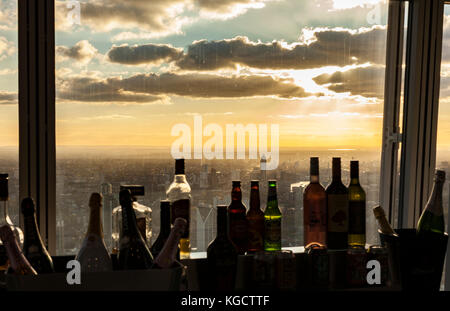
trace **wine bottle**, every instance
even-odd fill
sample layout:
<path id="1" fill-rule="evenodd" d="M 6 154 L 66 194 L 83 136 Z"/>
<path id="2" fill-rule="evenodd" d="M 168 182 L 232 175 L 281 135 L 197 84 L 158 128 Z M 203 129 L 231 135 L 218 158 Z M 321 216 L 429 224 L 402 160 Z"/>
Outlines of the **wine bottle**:
<path id="1" fill-rule="evenodd" d="M 24 255 L 35 270 L 39 274 L 51 273 L 55 272 L 53 262 L 44 244 L 37 226 L 35 204 L 32 198 L 25 198 L 21 204 L 21 211 L 24 217 L 24 243 L 23 247 Z"/>
<path id="2" fill-rule="evenodd" d="M 9 196 L 8 182 L 9 176 L 8 174 L 0 174 L 0 226 L 9 225 L 12 229 L 15 235 L 20 247 L 22 247 L 24 238 L 23 233 L 20 227 L 14 225 L 11 220 L 9 216 L 8 210 Z M 8 258 L 5 246 L 0 242 L 0 271 L 8 269 Z"/>
<path id="3" fill-rule="evenodd" d="M 122 235 L 120 242 L 118 260 L 118 267 L 123 270 L 134 269 L 150 269 L 153 263 L 153 257 L 137 226 L 135 213 L 134 213 L 132 196 L 130 191 L 128 189 L 120 191 L 119 198 L 122 209 Z"/>
<path id="4" fill-rule="evenodd" d="M 12 227 L 9 225 L 4 225 L 0 227 L 0 238 L 5 246 L 9 262 L 10 269 L 14 274 L 23 275 L 37 275 L 37 273 L 26 258 L 21 250 Z"/>
<path id="5" fill-rule="evenodd" d="M 324 187 L 320 184 L 319 177 L 319 157 L 310 157 L 310 184 L 305 188 L 303 196 L 304 222 L 304 245 L 307 245 L 311 243 L 319 243 L 324 245 L 326 244 L 327 224 L 327 196 Z"/>
<path id="6" fill-rule="evenodd" d="M 160 200 L 160 230 L 159 234 L 157 238 L 153 244 L 150 250 L 154 258 L 156 258 L 163 248 L 170 234 L 171 230 L 171 222 L 170 201 L 166 200 Z"/>
<path id="7" fill-rule="evenodd" d="M 256 252 L 264 250 L 264 214 L 260 207 L 259 181 L 255 180 L 251 180 L 250 207 L 246 216 L 248 224 L 248 252 Z"/>
<path id="8" fill-rule="evenodd" d="M 171 268 L 175 264 L 177 260 L 176 258 L 178 250 L 178 245 L 180 239 L 187 227 L 187 221 L 183 218 L 176 218 L 174 224 L 174 225 L 166 242 L 165 243 L 163 248 L 159 254 L 155 259 L 153 268 L 158 268 L 162 269 Z"/>
<path id="9" fill-rule="evenodd" d="M 348 188 L 349 194 L 349 212 L 348 235 L 348 242 L 349 246 L 361 246 L 365 247 L 366 241 L 366 195 L 364 189 L 361 187 L 359 179 L 359 161 L 351 161 L 350 166 L 350 174 L 351 180 Z"/>
<path id="10" fill-rule="evenodd" d="M 104 240 L 102 224 L 102 196 L 98 193 L 92 193 L 89 200 L 90 214 L 88 230 L 83 241 L 82 245 L 75 259 L 80 262 L 82 272 L 99 272 L 112 271 L 112 261 L 105 244 Z"/>
<path id="11" fill-rule="evenodd" d="M 190 209 L 191 197 L 191 188 L 186 178 L 185 172 L 184 159 L 175 159 L 175 173 L 174 180 L 167 190 L 166 194 L 171 203 L 171 223 L 174 224 L 175 219 L 180 217 L 185 219 L 187 222 L 187 229 L 180 240 L 180 259 L 188 259 L 190 255 L 190 223 L 191 213 Z"/>
<path id="12" fill-rule="evenodd" d="M 332 163 L 332 183 L 326 188 L 327 198 L 327 247 L 330 249 L 346 249 L 348 245 L 348 189 L 343 184 L 341 180 L 341 158 L 333 158 Z"/>
<path id="13" fill-rule="evenodd" d="M 264 251 L 277 251 L 281 250 L 281 225 L 282 215 L 278 205 L 276 185 L 276 180 L 268 180 L 268 193 L 267 206 L 264 213 L 265 222 L 264 225 L 265 229 L 264 240 Z"/>
<path id="14" fill-rule="evenodd" d="M 417 227 L 417 234 L 422 234 L 428 232 L 432 232 L 442 234 L 445 232 L 445 222 L 443 213 L 442 194 L 443 190 L 443 186 L 445 182 L 445 171 L 440 170 L 436 170 L 432 192 L 426 205 L 419 219 Z"/>
<path id="15" fill-rule="evenodd" d="M 386 217 L 384 210 L 381 206 L 374 206 L 373 211 L 374 215 L 378 223 L 379 228 L 382 233 L 386 235 L 397 235 L 394 230 L 393 230 Z"/>
<path id="16" fill-rule="evenodd" d="M 247 209 L 242 202 L 242 193 L 240 185 L 240 181 L 232 181 L 232 191 L 231 195 L 232 199 L 231 203 L 228 208 L 229 218 L 229 234 L 231 239 L 236 246 L 239 254 L 243 254 L 247 251 L 248 239 L 248 226 L 246 216 Z"/>
<path id="17" fill-rule="evenodd" d="M 207 263 L 210 283 L 209 288 L 213 290 L 234 290 L 235 285 L 237 266 L 237 259 L 238 253 L 235 245 L 230 238 L 229 233 L 228 219 L 229 215 L 226 205 L 217 205 L 217 232 L 216 237 L 209 245 L 207 249 Z"/>

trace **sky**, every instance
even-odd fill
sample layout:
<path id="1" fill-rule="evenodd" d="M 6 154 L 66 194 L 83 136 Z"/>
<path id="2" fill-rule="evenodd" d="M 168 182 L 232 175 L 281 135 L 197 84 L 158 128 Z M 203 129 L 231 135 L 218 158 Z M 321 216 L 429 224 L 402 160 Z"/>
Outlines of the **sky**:
<path id="1" fill-rule="evenodd" d="M 80 14 L 77 20 L 76 6 L 68 7 L 71 1 L 56 1 L 56 127 L 57 145 L 123 145 L 168 146 L 177 138 L 170 135 L 174 125 L 184 123 L 193 128 L 194 115 L 202 115 L 204 126 L 213 122 L 225 129 L 226 124 L 279 124 L 280 148 L 381 148 L 387 5 L 383 0 L 315 0 L 309 1 L 287 0 L 128 0 L 92 0 L 79 2 Z M 17 145 L 17 30 L 16 1 L 0 0 L 0 145 Z M 442 130 L 446 137 L 450 137 L 450 127 Z M 443 57 L 443 68 L 447 68 L 448 55 Z M 450 85 L 443 81 L 443 89 L 448 90 Z M 446 27 L 450 28 L 450 22 L 446 19 Z"/>

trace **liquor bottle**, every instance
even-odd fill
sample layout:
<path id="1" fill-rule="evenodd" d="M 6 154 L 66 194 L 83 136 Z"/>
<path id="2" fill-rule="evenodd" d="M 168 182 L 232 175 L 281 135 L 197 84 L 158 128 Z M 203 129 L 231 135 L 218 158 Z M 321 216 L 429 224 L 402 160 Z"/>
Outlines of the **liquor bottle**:
<path id="1" fill-rule="evenodd" d="M 37 224 L 35 204 L 32 198 L 25 198 L 21 204 L 21 211 L 24 217 L 24 242 L 23 247 L 24 255 L 35 270 L 39 274 L 51 273 L 55 272 L 52 259 L 43 243 Z"/>
<path id="2" fill-rule="evenodd" d="M 155 259 L 153 268 L 157 268 L 162 269 L 171 268 L 175 264 L 177 260 L 177 256 L 179 241 L 187 228 L 187 221 L 183 218 L 177 218 L 175 220 L 173 228 L 171 229 L 169 237 L 165 243 L 163 248 L 159 254 Z"/>
<path id="3" fill-rule="evenodd" d="M 18 242 L 15 235 L 14 230 L 10 225 L 2 225 L 0 228 L 0 238 L 5 246 L 9 262 L 9 267 L 11 268 L 7 270 L 19 275 L 37 275 L 37 273 L 26 258 L 21 250 Z"/>
<path id="4" fill-rule="evenodd" d="M 98 193 L 92 193 L 89 200 L 90 214 L 88 230 L 83 241 L 82 245 L 75 259 L 80 262 L 82 272 L 97 272 L 112 271 L 112 262 L 104 241 L 102 222 L 102 196 Z"/>
<path id="5" fill-rule="evenodd" d="M 394 230 L 393 230 L 386 217 L 384 210 L 381 206 L 374 206 L 373 211 L 374 215 L 378 223 L 379 228 L 382 233 L 388 235 L 397 235 Z"/>
<path id="6" fill-rule="evenodd" d="M 129 190 L 132 196 L 134 212 L 136 216 L 136 222 L 139 230 L 144 240 L 150 249 L 151 244 L 152 230 L 151 224 L 152 220 L 152 209 L 149 207 L 139 203 L 137 200 L 138 196 L 145 196 L 145 190 L 144 186 L 140 185 L 120 185 L 120 191 L 125 190 Z M 113 209 L 112 220 L 113 230 L 112 237 L 113 246 L 112 253 L 117 254 L 119 246 L 119 242 L 121 238 L 122 220 L 122 208 L 120 205 Z"/>
<path id="7" fill-rule="evenodd" d="M 160 200 L 160 230 L 159 234 L 157 238 L 153 244 L 150 250 L 154 258 L 156 258 L 163 248 L 171 232 L 171 224 L 170 201 L 166 200 Z"/>
<path id="8" fill-rule="evenodd" d="M 443 212 L 442 196 L 443 186 L 445 182 L 445 171 L 440 170 L 436 170 L 432 192 L 426 205 L 419 219 L 417 227 L 417 234 L 422 234 L 428 232 L 432 232 L 442 234 L 445 232 L 445 222 Z"/>
<path id="9" fill-rule="evenodd" d="M 153 257 L 137 226 L 135 213 L 133 207 L 133 199 L 129 190 L 121 190 L 119 196 L 119 198 L 122 209 L 122 235 L 120 241 L 118 260 L 118 267 L 123 270 L 134 269 L 150 269 L 153 263 Z"/>
<path id="10" fill-rule="evenodd" d="M 264 212 L 260 209 L 260 204 L 259 181 L 253 180 L 251 182 L 250 203 L 250 207 L 248 211 L 246 216 L 248 224 L 248 252 L 256 252 L 264 250 Z"/>
<path id="11" fill-rule="evenodd" d="M 22 230 L 17 226 L 13 224 L 9 216 L 8 209 L 9 198 L 8 181 L 8 174 L 0 174 L 0 226 L 9 225 L 12 229 L 15 235 L 20 247 L 22 247 L 23 243 L 23 239 L 24 239 Z M 0 271 L 8 269 L 8 258 L 5 246 L 0 242 Z"/>
<path id="12" fill-rule="evenodd" d="M 217 232 L 216 237 L 209 245 L 207 249 L 207 259 L 208 271 L 210 276 L 209 280 L 210 280 L 209 288 L 213 290 L 234 290 L 235 285 L 237 266 L 237 259 L 238 253 L 235 245 L 230 238 L 229 233 L 228 219 L 229 215 L 226 205 L 217 205 Z"/>
<path id="13" fill-rule="evenodd" d="M 349 212 L 348 235 L 348 246 L 361 246 L 365 247 L 366 241 L 366 195 L 364 189 L 361 187 L 359 179 L 359 161 L 350 161 L 350 176 L 351 180 L 348 187 L 349 197 Z"/>
<path id="14" fill-rule="evenodd" d="M 319 158 L 315 157 L 310 157 L 310 183 L 305 189 L 303 196 L 304 222 L 304 245 L 307 245 L 311 243 L 319 243 L 326 246 L 327 222 L 327 196 L 324 187 L 320 184 L 319 177 Z"/>
<path id="15" fill-rule="evenodd" d="M 267 206 L 264 213 L 265 222 L 264 225 L 265 229 L 264 240 L 264 251 L 276 251 L 281 250 L 281 225 L 282 215 L 278 205 L 276 186 L 276 180 L 268 180 L 268 193 Z"/>
<path id="16" fill-rule="evenodd" d="M 346 249 L 348 245 L 348 189 L 343 184 L 341 180 L 341 158 L 333 158 L 332 163 L 332 183 L 326 188 L 327 198 L 327 247 L 330 249 Z"/>
<path id="17" fill-rule="evenodd" d="M 167 190 L 166 194 L 168 199 L 171 203 L 171 222 L 173 225 L 176 218 L 184 218 L 187 222 L 187 228 L 180 240 L 180 259 L 188 259 L 190 255 L 190 223 L 191 213 L 190 209 L 191 201 L 191 188 L 186 178 L 185 172 L 184 159 L 175 159 L 175 173 L 174 180 Z"/>
<path id="18" fill-rule="evenodd" d="M 229 234 L 231 239 L 236 246 L 239 254 L 243 254 L 247 251 L 248 239 L 248 226 L 247 222 L 246 215 L 247 210 L 245 206 L 242 202 L 242 193 L 240 185 L 240 181 L 232 181 L 232 191 L 231 195 L 232 199 L 231 203 L 228 208 L 229 218 Z"/>

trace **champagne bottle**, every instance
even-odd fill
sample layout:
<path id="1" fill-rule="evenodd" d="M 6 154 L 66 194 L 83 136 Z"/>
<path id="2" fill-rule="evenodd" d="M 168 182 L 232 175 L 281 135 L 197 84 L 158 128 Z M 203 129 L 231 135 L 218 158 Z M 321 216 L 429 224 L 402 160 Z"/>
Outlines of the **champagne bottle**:
<path id="1" fill-rule="evenodd" d="M 166 200 L 160 200 L 160 230 L 159 234 L 157 238 L 150 249 L 152 254 L 155 259 L 163 248 L 170 234 L 171 230 L 171 222 L 170 201 Z"/>
<path id="2" fill-rule="evenodd" d="M 264 214 L 260 207 L 259 181 L 253 180 L 251 181 L 250 204 L 250 208 L 246 216 L 248 224 L 248 252 L 256 252 L 264 250 Z"/>
<path id="3" fill-rule="evenodd" d="M 313 156 L 310 160 L 310 183 L 305 189 L 303 196 L 304 220 L 304 246 L 314 242 L 315 243 L 326 244 L 327 225 L 327 196 L 324 187 L 320 184 L 319 177 L 319 158 Z"/>
<path id="4" fill-rule="evenodd" d="M 380 231 L 384 234 L 389 235 L 397 235 L 394 230 L 393 230 L 386 217 L 384 210 L 381 206 L 377 206 L 373 208 L 373 212 L 376 219 L 378 223 Z"/>
<path id="5" fill-rule="evenodd" d="M 17 226 L 13 224 L 9 216 L 8 209 L 9 198 L 8 179 L 8 174 L 0 174 L 0 226 L 9 225 L 12 229 L 20 246 L 24 245 L 23 244 L 23 239 L 24 239 L 22 230 Z M 0 242 L 0 271 L 8 269 L 8 258 L 5 246 Z"/>
<path id="6" fill-rule="evenodd" d="M 445 233 L 445 222 L 443 213 L 442 196 L 443 186 L 445 182 L 445 171 L 440 170 L 436 170 L 435 175 L 433 189 L 428 201 L 419 219 L 417 227 L 417 234 L 421 234 L 427 232 L 433 232 L 441 234 Z"/>
<path id="7" fill-rule="evenodd" d="M 264 225 L 265 229 L 264 240 L 264 251 L 277 251 L 281 250 L 281 225 L 282 215 L 278 205 L 276 186 L 276 181 L 271 179 L 268 183 L 268 193 L 267 206 L 264 213 L 265 222 Z"/>
<path id="8" fill-rule="evenodd" d="M 231 239 L 236 246 L 239 254 L 243 254 L 247 251 L 248 239 L 248 226 L 246 216 L 247 209 L 242 202 L 242 193 L 240 185 L 240 181 L 233 181 L 232 184 L 232 194 L 231 192 L 232 199 L 231 203 L 228 208 L 229 218 L 229 234 Z"/>
<path id="9" fill-rule="evenodd" d="M 166 242 L 165 243 L 163 248 L 159 254 L 155 259 L 153 268 L 158 268 L 162 269 L 171 268 L 176 262 L 176 256 L 177 256 L 179 240 L 184 233 L 187 227 L 187 221 L 183 218 L 176 218 L 174 224 L 174 225 Z"/>
<path id="10" fill-rule="evenodd" d="M 12 270 L 14 274 L 23 275 L 37 275 L 37 273 L 26 258 L 21 250 L 18 242 L 14 233 L 13 228 L 9 225 L 4 225 L 0 227 L 0 238 L 5 246 L 7 254 L 9 261 L 10 270 Z"/>
<path id="11" fill-rule="evenodd" d="M 25 256 L 29 262 L 38 274 L 52 273 L 55 272 L 52 259 L 45 247 L 37 226 L 35 204 L 32 198 L 25 198 L 21 204 L 21 211 L 24 217 L 24 244 L 23 248 Z"/>
<path id="12" fill-rule="evenodd" d="M 341 180 L 341 158 L 333 158 L 332 163 L 332 183 L 326 188 L 327 198 L 327 247 L 330 249 L 346 249 L 348 245 L 348 189 L 343 184 Z"/>
<path id="13" fill-rule="evenodd" d="M 223 205 L 217 205 L 217 232 L 216 237 L 209 245 L 207 249 L 207 260 L 208 270 L 210 277 L 210 289 L 215 290 L 233 290 L 235 286 L 238 253 L 235 245 L 230 238 L 229 233 L 228 219 L 229 215 L 227 211 L 227 206 Z"/>
<path id="14" fill-rule="evenodd" d="M 107 250 L 104 240 L 102 224 L 102 196 L 98 193 L 92 193 L 89 200 L 90 214 L 88 230 L 83 241 L 82 245 L 75 259 L 80 262 L 82 272 L 97 272 L 112 271 L 112 263 L 111 258 Z"/>
<path id="15" fill-rule="evenodd" d="M 191 213 L 190 209 L 191 199 L 191 188 L 186 178 L 185 172 L 184 159 L 176 159 L 175 164 L 175 173 L 174 180 L 166 192 L 167 196 L 171 203 L 171 223 L 174 224 L 174 220 L 179 217 L 184 218 L 187 222 L 187 229 L 180 240 L 180 256 L 182 260 L 190 257 L 190 221 Z"/>
<path id="16" fill-rule="evenodd" d="M 130 191 L 127 189 L 120 191 L 119 197 L 122 210 L 122 236 L 120 240 L 118 263 L 119 269 L 125 270 L 132 269 L 147 269 L 151 268 L 153 262 L 153 258 L 137 226 L 135 213 L 134 213 L 132 196 Z"/>
<path id="17" fill-rule="evenodd" d="M 361 186 L 359 180 L 359 161 L 351 161 L 350 174 L 351 179 L 350 184 L 348 188 L 349 194 L 349 219 L 348 244 L 351 246 L 361 246 L 365 247 L 366 239 L 366 195 L 364 190 Z"/>

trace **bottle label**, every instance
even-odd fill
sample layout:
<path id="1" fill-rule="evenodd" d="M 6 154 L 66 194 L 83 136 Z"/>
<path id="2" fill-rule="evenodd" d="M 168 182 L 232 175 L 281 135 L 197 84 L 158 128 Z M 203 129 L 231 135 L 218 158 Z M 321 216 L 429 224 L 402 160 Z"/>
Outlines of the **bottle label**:
<path id="1" fill-rule="evenodd" d="M 366 228 L 366 205 L 364 201 L 349 201 L 349 234 L 365 234 Z"/>
<path id="2" fill-rule="evenodd" d="M 281 218 L 277 218 L 279 219 L 266 220 L 265 223 L 265 234 L 264 238 L 266 242 L 271 243 L 279 243 L 281 240 Z"/>
<path id="3" fill-rule="evenodd" d="M 176 218 L 182 218 L 186 220 L 187 222 L 187 227 L 183 235 L 182 234 L 182 238 L 189 238 L 190 218 L 190 200 L 188 199 L 181 199 L 183 200 L 178 200 L 173 202 L 172 205 L 172 224 L 173 224 Z"/>
<path id="4" fill-rule="evenodd" d="M 328 194 L 328 232 L 348 232 L 348 194 Z"/>

